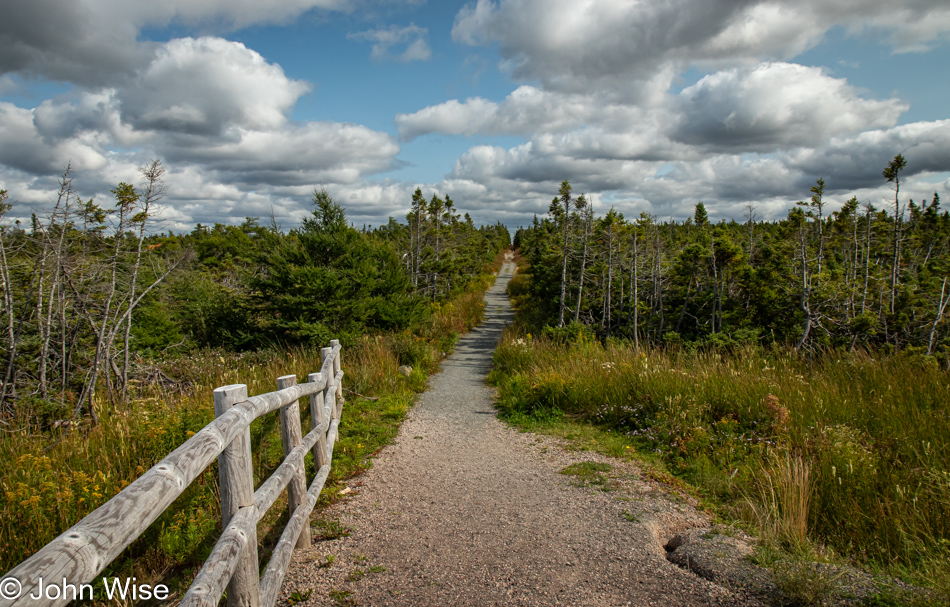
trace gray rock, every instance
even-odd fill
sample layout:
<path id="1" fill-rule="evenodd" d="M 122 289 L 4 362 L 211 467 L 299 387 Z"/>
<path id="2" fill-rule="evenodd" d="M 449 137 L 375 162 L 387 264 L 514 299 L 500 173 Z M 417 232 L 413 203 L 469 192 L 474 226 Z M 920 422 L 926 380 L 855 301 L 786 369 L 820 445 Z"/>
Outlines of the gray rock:
<path id="1" fill-rule="evenodd" d="M 754 550 L 755 539 L 738 530 L 729 528 L 727 536 L 724 529 L 708 529 L 698 528 L 686 531 L 671 538 L 664 547 L 667 551 L 667 560 L 703 578 L 740 594 L 757 599 L 767 604 L 784 607 L 805 604 L 819 604 L 831 607 L 847 607 L 863 605 L 886 589 L 892 594 L 906 597 L 927 592 L 894 579 L 877 580 L 869 574 L 851 566 L 826 563 L 791 561 L 780 561 L 771 566 L 771 570 L 755 565 L 748 560 Z"/>
<path id="2" fill-rule="evenodd" d="M 747 558 L 753 554 L 754 539 L 738 530 L 730 529 L 728 536 L 713 530 L 700 528 L 688 530 L 673 537 L 664 547 L 667 551 L 667 560 L 705 579 L 734 591 L 740 591 L 770 603 L 781 603 L 783 596 L 770 572 L 751 563 Z"/>

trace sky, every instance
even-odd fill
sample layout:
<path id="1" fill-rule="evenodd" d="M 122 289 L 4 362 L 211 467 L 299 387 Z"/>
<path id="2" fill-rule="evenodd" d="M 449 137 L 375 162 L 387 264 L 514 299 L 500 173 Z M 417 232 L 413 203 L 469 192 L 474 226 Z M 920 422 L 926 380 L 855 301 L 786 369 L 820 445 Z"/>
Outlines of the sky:
<path id="1" fill-rule="evenodd" d="M 67 164 L 77 193 L 107 208 L 115 203 L 109 191 L 121 182 L 141 184 L 138 168 L 157 158 L 167 166 L 167 194 L 157 211 L 156 228 L 181 232 L 200 224 L 237 224 L 252 216 L 291 229 L 310 212 L 314 188 L 326 188 L 358 227 L 405 219 L 413 190 L 450 197 L 477 222 L 522 226 L 546 212 L 563 179 L 594 202 L 598 214 L 614 207 L 629 218 L 647 213 L 661 220 L 687 218 L 702 200 L 712 220 L 781 219 L 823 177 L 832 210 L 853 196 L 884 209 L 895 195 L 880 173 L 897 153 L 908 161 L 901 183 L 901 199 L 921 201 L 950 193 L 950 6 L 945 0 L 675 0 L 162 0 L 0 0 L 0 185 L 14 203 L 4 223 L 47 212 Z"/>

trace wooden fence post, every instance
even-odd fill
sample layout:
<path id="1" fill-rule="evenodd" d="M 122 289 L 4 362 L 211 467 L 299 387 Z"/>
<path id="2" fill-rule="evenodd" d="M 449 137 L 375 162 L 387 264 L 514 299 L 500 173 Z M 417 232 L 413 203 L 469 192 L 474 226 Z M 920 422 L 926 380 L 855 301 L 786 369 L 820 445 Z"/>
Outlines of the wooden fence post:
<path id="1" fill-rule="evenodd" d="M 328 421 L 324 405 L 324 397 L 323 390 L 310 395 L 310 411 L 312 426 L 314 428 Z M 328 431 L 323 431 L 320 435 L 314 447 L 312 452 L 314 456 L 315 471 L 319 472 L 320 468 L 328 463 L 327 444 L 326 436 Z M 319 382 L 323 379 L 321 373 L 313 373 L 308 376 L 308 382 Z"/>
<path id="2" fill-rule="evenodd" d="M 250 431 L 249 426 L 224 449 L 218 459 L 221 499 L 222 525 L 224 529 L 241 508 L 254 508 L 254 487 L 251 448 Z M 227 587 L 227 607 L 260 607 L 258 558 L 256 526 L 251 526 L 248 532 L 246 551 L 238 565 Z M 216 418 L 224 415 L 234 404 L 247 400 L 247 386 L 242 383 L 218 388 L 213 391 Z"/>
<path id="3" fill-rule="evenodd" d="M 324 407 L 328 409 L 328 420 L 337 419 L 335 406 L 330 407 L 331 402 L 335 403 L 335 372 L 334 365 L 331 364 L 329 371 L 329 377 L 327 377 L 327 383 L 324 392 Z M 321 349 L 321 368 L 325 367 L 327 358 L 333 356 L 333 351 L 332 347 L 325 347 Z"/>
<path id="4" fill-rule="evenodd" d="M 338 348 L 339 344 L 339 340 L 331 340 L 331 347 L 337 349 L 336 355 L 334 359 L 333 366 L 334 380 L 336 384 L 336 397 L 335 401 L 336 411 L 336 418 L 341 420 L 343 401 L 342 382 L 336 383 L 336 377 L 341 370 L 341 359 L 342 349 Z"/>
<path id="5" fill-rule="evenodd" d="M 280 408 L 281 435 L 284 457 L 286 458 L 294 448 L 300 445 L 302 441 L 302 434 L 298 401 L 293 402 Z M 287 486 L 288 498 L 289 516 L 293 516 L 296 508 L 308 501 L 306 483 L 305 464 L 302 459 L 300 465 Z M 307 548 L 310 544 L 311 538 L 309 522 L 309 517 L 307 523 L 303 525 L 296 542 L 296 548 Z M 278 378 L 276 387 L 280 390 L 294 386 L 297 382 L 296 375 L 287 375 Z"/>

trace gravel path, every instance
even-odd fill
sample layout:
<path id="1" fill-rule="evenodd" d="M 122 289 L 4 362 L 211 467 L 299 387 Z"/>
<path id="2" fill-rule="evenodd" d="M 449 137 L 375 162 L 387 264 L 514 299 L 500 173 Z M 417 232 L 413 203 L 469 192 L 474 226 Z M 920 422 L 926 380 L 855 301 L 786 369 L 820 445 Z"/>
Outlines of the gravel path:
<path id="1" fill-rule="evenodd" d="M 278 604 L 287 605 L 290 594 L 312 592 L 300 605 L 444 606 L 467 605 L 757 605 L 666 561 L 663 545 L 678 531 L 709 524 L 691 505 L 642 480 L 631 465 L 590 453 L 567 451 L 549 439 L 514 431 L 495 418 L 492 390 L 483 380 L 491 365 L 491 355 L 511 312 L 504 290 L 515 266 L 507 262 L 486 298 L 486 322 L 461 339 L 453 355 L 444 361 L 442 372 L 431 377 L 430 390 L 419 398 L 393 445 L 384 449 L 350 495 L 321 516 L 335 518 L 352 531 L 349 536 L 317 542 L 309 549 L 296 553 Z M 606 484 L 578 486 L 577 478 L 559 474 L 568 464 L 586 461 L 612 464 Z"/>

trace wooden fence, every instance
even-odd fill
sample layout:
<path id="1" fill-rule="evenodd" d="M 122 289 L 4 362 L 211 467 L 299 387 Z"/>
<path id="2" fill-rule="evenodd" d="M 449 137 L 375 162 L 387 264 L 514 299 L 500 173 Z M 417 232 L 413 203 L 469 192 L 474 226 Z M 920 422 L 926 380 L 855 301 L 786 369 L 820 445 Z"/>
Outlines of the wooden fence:
<path id="1" fill-rule="evenodd" d="M 228 607 L 273 607 L 294 548 L 310 544 L 309 518 L 329 473 L 343 403 L 340 346 L 336 339 L 322 351 L 322 371 L 308 375 L 308 383 L 296 384 L 296 376 L 278 377 L 278 391 L 249 397 L 243 383 L 214 389 L 215 419 L 104 505 L 95 510 L 7 574 L 0 583 L 0 606 L 34 607 L 63 605 L 73 598 L 64 587 L 91 583 L 132 541 L 138 538 L 216 457 L 218 461 L 223 532 L 180 604 L 185 607 L 216 607 L 226 588 Z M 285 460 L 255 492 L 253 484 L 250 425 L 253 420 L 279 410 Z M 256 526 L 286 487 L 288 494 L 290 516 L 263 576 L 259 577 Z M 298 399 L 308 396 L 313 430 L 302 438 Z M 306 487 L 305 456 L 312 451 L 316 476 Z"/>

